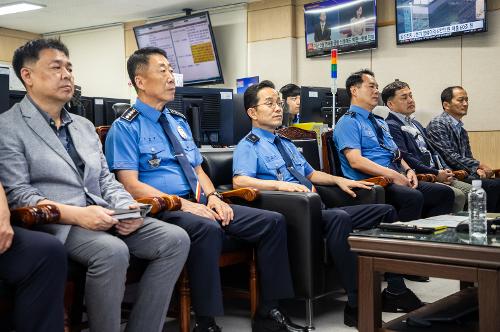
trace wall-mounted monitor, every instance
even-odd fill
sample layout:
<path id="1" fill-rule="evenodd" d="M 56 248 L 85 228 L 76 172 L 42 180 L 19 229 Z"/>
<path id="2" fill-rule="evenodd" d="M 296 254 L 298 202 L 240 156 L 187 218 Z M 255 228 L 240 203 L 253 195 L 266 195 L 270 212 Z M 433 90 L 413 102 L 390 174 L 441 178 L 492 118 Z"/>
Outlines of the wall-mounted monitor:
<path id="1" fill-rule="evenodd" d="M 403 44 L 426 40 L 437 39 L 478 32 L 483 32 L 487 31 L 486 17 L 486 0 L 396 0 L 396 34 L 397 44 Z"/>
<path id="2" fill-rule="evenodd" d="M 339 53 L 363 50 L 377 47 L 377 33 L 376 0 L 328 0 L 326 1 L 310 3 L 304 5 L 304 15 L 306 54 L 307 57 L 321 56 L 330 54 L 331 49 L 337 49 Z"/>
<path id="3" fill-rule="evenodd" d="M 136 27 L 134 27 L 134 31 L 137 42 L 139 48 L 147 47 L 151 46 L 158 47 L 166 51 L 168 59 L 176 73 L 183 74 L 184 85 L 189 85 L 213 83 L 223 83 L 224 81 L 218 55 L 214 36 L 208 11 L 200 13 Z"/>

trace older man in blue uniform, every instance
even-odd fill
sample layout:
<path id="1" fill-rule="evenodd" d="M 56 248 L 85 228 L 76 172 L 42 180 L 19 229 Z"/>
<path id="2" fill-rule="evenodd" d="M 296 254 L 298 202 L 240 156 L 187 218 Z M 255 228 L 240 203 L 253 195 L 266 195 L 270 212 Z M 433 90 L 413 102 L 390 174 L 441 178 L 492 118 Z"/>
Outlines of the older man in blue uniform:
<path id="1" fill-rule="evenodd" d="M 348 112 L 340 119 L 335 128 L 333 138 L 340 156 L 342 172 L 346 177 L 357 180 L 374 176 L 383 176 L 389 179 L 392 183 L 385 188 L 386 194 L 386 200 L 396 208 L 401 221 L 408 221 L 420 218 L 450 213 L 453 207 L 454 199 L 454 192 L 448 187 L 441 184 L 418 182 L 415 172 L 405 161 L 401 156 L 401 153 L 390 134 L 387 124 L 384 119 L 371 113 L 377 105 L 379 96 L 378 85 L 372 72 L 368 70 L 363 70 L 350 75 L 346 82 L 346 90 L 351 99 L 351 106 Z"/>
<path id="2" fill-rule="evenodd" d="M 355 197 L 354 188 L 370 189 L 369 183 L 353 181 L 314 170 L 304 158 L 292 142 L 274 133 L 275 129 L 280 126 L 283 118 L 282 103 L 272 82 L 264 81 L 247 89 L 244 96 L 245 109 L 252 122 L 252 131 L 239 142 L 233 157 L 233 183 L 236 188 L 249 186 L 264 190 L 276 190 L 294 192 L 306 192 L 314 190 L 314 185 L 336 185 L 349 194 Z M 397 218 L 394 208 L 384 204 L 370 204 L 323 210 L 322 217 L 328 249 L 335 262 L 348 298 L 344 313 L 344 323 L 349 326 L 357 326 L 357 278 L 356 255 L 350 251 L 347 238 L 354 229 L 375 227 L 379 222 L 394 222 Z M 412 310 L 422 305 L 421 301 L 405 285 L 401 276 L 388 275 L 388 288 L 383 294 L 383 306 L 386 311 Z"/>
<path id="3" fill-rule="evenodd" d="M 302 327 L 295 324 L 278 309 L 278 299 L 294 297 L 288 258 L 285 218 L 278 213 L 225 203 L 201 167 L 202 157 L 193 140 L 190 128 L 183 114 L 165 107 L 166 103 L 174 99 L 175 87 L 171 67 L 163 50 L 156 48 L 145 48 L 137 51 L 129 58 L 127 65 L 129 76 L 138 94 L 136 104 L 113 123 L 106 140 L 106 154 L 110 169 L 115 171 L 119 180 L 134 197 L 160 195 L 164 193 L 179 195 L 182 201 L 181 211 L 162 213 L 158 218 L 186 229 L 191 239 L 191 248 L 187 265 L 190 278 L 191 297 L 197 321 L 194 331 L 221 331 L 215 321 L 214 316 L 223 315 L 223 308 L 218 261 L 222 248 L 223 238 L 226 234 L 256 245 L 258 266 L 260 277 L 261 297 L 259 309 L 253 323 L 253 331 L 265 331 L 274 328 L 279 331 L 303 331 Z"/>

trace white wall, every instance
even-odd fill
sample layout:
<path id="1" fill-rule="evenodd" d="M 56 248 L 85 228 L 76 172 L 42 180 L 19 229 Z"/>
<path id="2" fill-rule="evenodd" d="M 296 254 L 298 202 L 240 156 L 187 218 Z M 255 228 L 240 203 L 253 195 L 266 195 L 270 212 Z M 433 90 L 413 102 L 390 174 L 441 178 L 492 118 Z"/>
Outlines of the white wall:
<path id="1" fill-rule="evenodd" d="M 128 79 L 126 73 L 125 52 L 124 29 L 122 25 L 119 25 L 111 27 L 84 31 L 68 33 L 60 35 L 61 40 L 66 44 L 70 52 L 70 58 L 73 64 L 75 79 L 75 84 L 82 86 L 82 95 L 96 97 L 129 98 Z"/>

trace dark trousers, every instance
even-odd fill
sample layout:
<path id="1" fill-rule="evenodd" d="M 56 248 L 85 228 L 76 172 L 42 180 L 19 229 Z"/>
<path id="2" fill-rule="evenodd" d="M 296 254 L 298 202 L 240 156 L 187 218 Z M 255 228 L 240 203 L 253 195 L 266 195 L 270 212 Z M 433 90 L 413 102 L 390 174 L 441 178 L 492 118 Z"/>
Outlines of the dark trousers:
<path id="1" fill-rule="evenodd" d="M 4 253 L 0 255 L 0 278 L 15 289 L 14 325 L 17 332 L 62 332 L 64 328 L 64 307 L 63 303 L 65 283 L 67 270 L 67 258 L 63 244 L 53 236 L 48 234 L 14 227 L 14 237 L 11 247 Z"/>
<path id="2" fill-rule="evenodd" d="M 390 184 L 385 188 L 386 202 L 392 205 L 396 208 L 400 221 L 409 221 L 421 218 L 451 213 L 453 208 L 454 198 L 454 194 L 452 189 L 445 185 L 420 181 L 416 189 L 395 184 Z"/>
<path id="3" fill-rule="evenodd" d="M 386 222 L 391 223 L 397 220 L 397 215 L 396 211 L 391 205 L 383 204 L 367 204 L 322 210 L 322 217 L 325 236 L 328 249 L 331 256 L 340 275 L 342 284 L 347 293 L 350 298 L 357 293 L 357 255 L 351 251 L 347 239 L 349 235 L 355 229 L 366 229 L 373 228 L 381 222 Z"/>
<path id="4" fill-rule="evenodd" d="M 487 212 L 500 212 L 500 179 L 482 179 L 482 188 L 486 191 L 487 197 Z M 466 179 L 465 182 L 471 183 L 473 179 Z"/>
<path id="5" fill-rule="evenodd" d="M 222 227 L 218 222 L 189 213 L 178 211 L 166 211 L 157 216 L 160 219 L 179 226 L 187 232 L 191 240 L 191 246 L 188 258 L 187 265 L 191 290 L 191 298 L 196 315 L 204 316 L 216 316 L 223 315 L 222 295 L 218 262 L 221 253 L 224 236 L 228 235 L 255 245 L 256 247 L 261 297 L 262 301 L 268 301 L 294 297 L 288 257 L 286 225 L 283 215 L 274 212 L 235 205 L 231 205 L 234 212 L 234 218 L 228 226 Z"/>

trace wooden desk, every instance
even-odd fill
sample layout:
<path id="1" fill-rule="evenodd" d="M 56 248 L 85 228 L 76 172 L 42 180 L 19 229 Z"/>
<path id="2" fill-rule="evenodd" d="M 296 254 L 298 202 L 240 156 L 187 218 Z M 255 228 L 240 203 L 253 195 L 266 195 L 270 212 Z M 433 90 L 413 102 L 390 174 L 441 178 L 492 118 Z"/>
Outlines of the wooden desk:
<path id="1" fill-rule="evenodd" d="M 390 322 L 382 326 L 380 289 L 381 285 L 381 275 L 386 272 L 420 275 L 459 280 L 464 282 L 477 283 L 477 290 L 479 306 L 479 332 L 500 332 L 500 235 L 488 238 L 488 244 L 478 245 L 467 244 L 469 234 L 457 234 L 454 229 L 448 229 L 445 233 L 437 235 L 433 238 L 429 235 L 418 235 L 384 232 L 378 229 L 374 229 L 353 234 L 349 238 L 351 249 L 359 254 L 358 262 L 359 288 L 359 331 L 365 332 L 372 331 L 393 331 L 394 322 Z M 432 309 L 435 305 L 427 305 Z M 424 307 L 420 311 L 429 309 Z"/>

